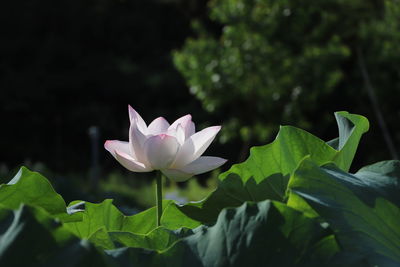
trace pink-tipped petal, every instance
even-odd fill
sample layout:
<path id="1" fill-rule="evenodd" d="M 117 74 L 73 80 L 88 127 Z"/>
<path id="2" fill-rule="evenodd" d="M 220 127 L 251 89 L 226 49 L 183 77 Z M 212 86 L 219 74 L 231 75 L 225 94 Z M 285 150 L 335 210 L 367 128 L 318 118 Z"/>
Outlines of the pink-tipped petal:
<path id="1" fill-rule="evenodd" d="M 189 113 L 188 115 L 183 116 L 175 121 L 174 124 L 173 122 L 169 128 L 170 129 L 175 129 L 179 124 L 183 127 L 185 134 L 185 139 L 188 138 L 195 133 L 195 126 L 193 122 L 192 121 L 192 117 Z"/>
<path id="2" fill-rule="evenodd" d="M 172 168 L 179 169 L 197 159 L 201 156 L 211 143 L 221 128 L 220 126 L 212 126 L 214 127 L 209 127 L 205 129 L 190 136 L 180 148 L 178 152 L 174 163 Z"/>
<path id="3" fill-rule="evenodd" d="M 179 124 L 184 125 L 186 125 L 188 121 L 191 121 L 192 117 L 189 113 L 188 115 L 183 116 L 174 121 L 169 128 L 171 129 L 175 129 Z"/>
<path id="4" fill-rule="evenodd" d="M 135 158 L 135 156 L 134 154 L 132 155 L 129 144 L 129 142 L 122 141 L 116 140 L 107 140 L 104 145 L 105 149 L 111 153 L 115 158 L 116 156 L 115 151 L 117 150 L 123 153 L 130 155 L 134 158 Z"/>
<path id="5" fill-rule="evenodd" d="M 175 137 L 164 134 L 152 136 L 145 141 L 144 150 L 148 161 L 151 165 L 153 169 L 161 169 L 168 168 L 174 160 L 178 150 L 179 144 Z"/>
<path id="6" fill-rule="evenodd" d="M 115 153 L 117 161 L 123 166 L 127 169 L 134 172 L 148 172 L 152 171 L 151 167 L 147 166 L 144 164 L 135 160 L 129 155 L 120 151 L 116 150 Z"/>
<path id="7" fill-rule="evenodd" d="M 170 125 L 169 124 L 163 117 L 159 117 L 152 121 L 148 127 L 148 134 L 157 135 L 163 133 L 165 133 L 168 129 Z"/>
<path id="8" fill-rule="evenodd" d="M 130 123 L 136 123 L 139 130 L 144 134 L 148 133 L 147 132 L 147 126 L 145 122 L 139 114 L 129 105 L 128 106 L 129 115 L 130 119 Z"/>
<path id="9" fill-rule="evenodd" d="M 144 152 L 144 145 L 147 139 L 147 137 L 138 129 L 138 125 L 133 123 L 130 127 L 129 132 L 129 143 L 132 154 L 134 154 L 137 161 L 141 162 L 146 165 L 148 165 L 147 157 L 146 156 Z"/>

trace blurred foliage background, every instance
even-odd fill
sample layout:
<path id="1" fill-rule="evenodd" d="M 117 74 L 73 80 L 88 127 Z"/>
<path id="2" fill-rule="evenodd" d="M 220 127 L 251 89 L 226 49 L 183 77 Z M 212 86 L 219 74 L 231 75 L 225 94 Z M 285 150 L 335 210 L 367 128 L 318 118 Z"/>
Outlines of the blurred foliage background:
<path id="1" fill-rule="evenodd" d="M 251 146 L 265 144 L 272 141 L 282 123 L 304 128 L 327 141 L 338 136 L 333 112 L 343 110 L 364 115 L 371 121 L 371 129 L 362 142 L 353 168 L 380 160 L 393 158 L 400 143 L 400 0 L 306 0 L 302 1 L 286 0 L 159 0 L 137 1 L 120 0 L 82 1 L 19 0 L 0 2 L 0 109 L 1 129 L 0 180 L 6 182 L 17 167 L 24 164 L 53 177 L 56 189 L 68 199 L 100 200 L 105 197 L 116 198 L 121 204 L 140 208 L 150 206 L 152 200 L 147 198 L 152 174 L 132 174 L 122 168 L 102 147 L 105 139 L 126 139 L 129 125 L 127 109 L 128 103 L 141 113 L 147 122 L 161 115 L 172 121 L 190 112 L 198 127 L 223 124 L 223 131 L 207 153 L 230 159 L 225 168 L 246 158 Z M 172 197 L 194 200 L 203 196 L 214 187 L 217 173 L 201 176 L 200 183 L 192 182 L 176 197 L 176 185 L 170 185 Z M 373 103 L 377 104 L 392 140 L 391 153 L 383 135 Z M 89 129 L 94 125 L 100 130 L 98 140 L 89 137 Z M 368 94 L 368 86 L 374 89 L 373 102 Z M 209 175 L 209 187 L 203 188 Z"/>

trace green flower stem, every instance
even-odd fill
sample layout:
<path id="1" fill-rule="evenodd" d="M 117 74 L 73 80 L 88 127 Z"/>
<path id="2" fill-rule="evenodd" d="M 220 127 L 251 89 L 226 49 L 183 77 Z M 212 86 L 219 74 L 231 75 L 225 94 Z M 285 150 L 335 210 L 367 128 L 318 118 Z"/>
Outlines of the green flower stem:
<path id="1" fill-rule="evenodd" d="M 161 171 L 160 171 L 156 179 L 156 204 L 157 208 L 156 212 L 157 220 L 157 227 L 161 225 L 162 207 L 162 175 Z"/>

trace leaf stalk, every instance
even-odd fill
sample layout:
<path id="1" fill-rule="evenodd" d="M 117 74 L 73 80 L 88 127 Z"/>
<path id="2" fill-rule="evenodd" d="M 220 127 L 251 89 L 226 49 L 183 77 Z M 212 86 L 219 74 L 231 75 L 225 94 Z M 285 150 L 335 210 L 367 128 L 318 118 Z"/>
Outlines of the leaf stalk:
<path id="1" fill-rule="evenodd" d="M 162 208 L 162 174 L 160 170 L 158 176 L 157 174 L 156 183 L 156 206 L 157 226 L 158 228 L 161 224 Z"/>

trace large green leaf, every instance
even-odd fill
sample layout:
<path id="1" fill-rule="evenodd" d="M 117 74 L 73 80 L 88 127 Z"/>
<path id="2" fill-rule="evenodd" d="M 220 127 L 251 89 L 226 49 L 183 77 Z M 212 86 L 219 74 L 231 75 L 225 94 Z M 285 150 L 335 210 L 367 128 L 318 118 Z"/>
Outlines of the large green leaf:
<path id="1" fill-rule="evenodd" d="M 399 162 L 393 162 L 379 163 L 361 170 L 355 175 L 348 174 L 332 164 L 320 167 L 307 157 L 300 165 L 290 180 L 289 187 L 290 191 L 303 199 L 334 229 L 339 243 L 346 252 L 356 256 L 356 260 L 365 259 L 370 265 L 387 266 L 395 266 L 400 264 L 400 208 L 387 199 L 398 200 L 399 191 L 395 192 L 391 187 L 397 183 L 399 178 L 392 175 L 398 172 Z M 378 166 L 382 167 L 380 172 Z"/>
<path id="2" fill-rule="evenodd" d="M 103 252 L 97 250 L 92 246 L 75 238 L 63 228 L 61 224 L 51 217 L 47 212 L 40 208 L 25 206 L 21 206 L 17 209 L 11 210 L 0 208 L 0 266 L 67 266 L 71 267 L 86 266 L 108 266 Z"/>
<path id="3" fill-rule="evenodd" d="M 167 247 L 172 243 L 177 240 L 180 235 L 170 230 L 173 230 L 184 227 L 189 228 L 194 228 L 198 226 L 198 222 L 190 219 L 179 211 L 171 200 L 163 200 L 163 207 L 164 214 L 161 221 L 163 227 L 157 229 L 156 220 L 156 211 L 155 207 L 149 209 L 143 212 L 130 216 L 126 216 L 122 213 L 112 204 L 112 200 L 108 199 L 98 204 L 85 202 L 85 210 L 82 214 L 82 221 L 64 223 L 65 227 L 78 237 L 84 239 L 88 239 L 98 246 L 108 249 L 115 248 L 114 241 L 118 242 L 126 246 L 135 247 L 145 247 L 150 249 L 161 250 Z"/>
<path id="4" fill-rule="evenodd" d="M 109 251 L 110 256 L 128 265 L 136 260 L 138 266 L 190 266 L 194 267 L 199 266 L 318 266 L 327 262 L 338 250 L 335 239 L 314 220 L 306 217 L 299 212 L 281 203 L 267 200 L 259 203 L 244 203 L 241 207 L 224 209 L 220 214 L 214 226 L 202 226 L 194 230 L 194 234 L 182 239 L 166 250 L 161 252 L 146 252 L 136 249 L 129 249 Z"/>
<path id="5" fill-rule="evenodd" d="M 372 194 L 376 197 L 381 196 L 387 199 L 398 206 L 400 206 L 400 161 L 396 160 L 392 160 L 390 161 L 384 161 L 373 164 L 362 168 L 356 173 L 354 178 L 358 178 L 359 182 L 355 184 L 359 189 L 355 192 L 364 192 L 368 190 L 370 192 L 367 194 L 368 198 L 362 198 L 366 201 L 371 198 Z M 355 191 L 354 186 L 351 190 Z M 357 179 L 353 179 L 352 181 L 357 181 Z"/>
<path id="6" fill-rule="evenodd" d="M 58 193 L 56 193 L 49 181 L 39 173 L 30 171 L 25 167 L 21 167 L 21 168 L 14 178 L 7 184 L 0 185 L 0 205 L 5 208 L 17 209 L 22 203 L 43 208 L 50 214 L 64 221 L 75 221 L 80 219 L 80 214 L 75 213 L 80 210 L 67 210 L 65 201 L 63 199 Z"/>
<path id="7" fill-rule="evenodd" d="M 16 209 L 23 203 L 24 203 L 41 207 L 51 214 L 55 214 L 66 213 L 66 204 L 61 196 L 55 192 L 49 181 L 40 174 L 29 170 L 25 167 L 22 167 L 13 179 L 7 184 L 0 185 L 0 204 L 11 209 Z"/>
<path id="8" fill-rule="evenodd" d="M 270 176 L 275 174 L 280 173 L 284 176 L 291 173 L 305 156 L 309 155 L 316 163 L 321 164 L 331 161 L 335 162 L 340 168 L 347 171 L 350 167 L 351 163 L 353 159 L 361 136 L 368 130 L 369 126 L 368 120 L 364 117 L 360 115 L 351 114 L 347 112 L 336 112 L 335 115 L 339 128 L 338 147 L 334 148 L 319 138 L 303 130 L 289 126 L 282 126 L 274 142 L 264 146 L 252 148 L 250 157 L 244 162 L 240 164 L 233 165 L 231 169 L 220 176 L 221 180 L 225 179 L 232 173 L 239 175 L 244 182 L 252 178 L 258 183 Z"/>
<path id="9" fill-rule="evenodd" d="M 187 237 L 185 241 L 200 260 L 204 266 L 256 266 L 261 264 L 265 266 L 313 266 L 309 249 L 327 234 L 320 225 L 296 211 L 279 202 L 267 201 L 255 203 L 244 203 L 241 207 L 225 209 L 221 212 L 215 225 L 210 227 L 204 226 L 198 229 L 194 235 Z"/>
<path id="10" fill-rule="evenodd" d="M 351 114 L 347 112 L 336 112 L 335 116 L 338 126 L 339 133 L 339 137 L 335 140 L 337 145 L 333 146 L 337 152 L 335 157 L 332 161 L 340 168 L 343 170 L 348 171 L 354 158 L 358 145 L 363 134 L 368 131 L 369 127 L 369 123 L 367 119 L 361 115 Z"/>
<path id="11" fill-rule="evenodd" d="M 39 266 L 48 267 L 55 267 L 53 266 L 62 267 L 116 267 L 119 265 L 116 265 L 108 259 L 107 255 L 102 251 L 94 247 L 92 244 L 85 240 L 77 240 L 77 239 L 73 241 L 62 247 L 58 247 L 58 249 L 42 264 Z"/>
<path id="12" fill-rule="evenodd" d="M 40 257 L 46 257 L 49 252 L 57 245 L 55 241 L 45 227 L 36 220 L 32 210 L 27 207 L 22 207 L 13 211 L 2 209 L 0 209 L 0 266 L 16 266 L 20 264 L 25 265 L 32 265 L 40 263 Z M 31 246 L 37 242 L 37 245 Z M 23 253 L 23 257 L 21 257 L 21 253 Z"/>
<path id="13" fill-rule="evenodd" d="M 139 248 L 150 249 L 158 251 L 162 251 L 168 248 L 178 241 L 184 237 L 192 234 L 192 231 L 188 229 L 181 229 L 174 231 L 169 230 L 164 227 L 158 227 L 146 234 L 136 234 L 128 232 L 108 232 L 112 240 L 125 247 L 135 247 Z"/>
<path id="14" fill-rule="evenodd" d="M 309 155 L 313 161 L 320 165 L 333 161 L 344 170 L 348 170 L 362 134 L 368 130 L 369 124 L 365 117 L 344 112 L 335 113 L 339 129 L 339 137 L 336 141 L 337 149 L 315 136 L 303 130 L 289 126 L 282 126 L 275 141 L 268 145 L 252 148 L 249 159 L 242 163 L 233 165 L 231 169 L 220 175 L 221 182 L 216 190 L 203 201 L 182 206 L 180 210 L 188 216 L 204 223 L 214 222 L 222 208 L 227 207 L 237 206 L 246 201 L 258 201 L 269 199 L 284 201 L 288 180 L 290 175 L 305 156 Z"/>
<path id="15" fill-rule="evenodd" d="M 44 209 L 47 212 L 65 223 L 65 228 L 78 237 L 82 239 L 87 239 L 99 246 L 107 249 L 114 248 L 114 241 L 131 246 L 141 247 L 140 246 L 156 249 L 162 249 L 169 246 L 171 241 L 172 242 L 181 236 L 167 229 L 175 230 L 183 227 L 194 228 L 198 226 L 199 222 L 193 220 L 184 215 L 171 201 L 164 201 L 163 205 L 165 213 L 162 218 L 162 224 L 165 228 L 156 229 L 156 212 L 154 207 L 133 216 L 125 216 L 112 204 L 112 200 L 106 200 L 102 203 L 96 204 L 80 201 L 76 201 L 68 208 L 60 195 L 56 193 L 47 179 L 38 173 L 29 171 L 26 167 L 22 167 L 18 173 L 8 184 L 0 186 L 0 206 L 10 210 L 17 209 L 23 203 Z M 110 232 L 114 232 L 110 237 Z M 153 247 L 148 246 L 153 243 Z"/>

